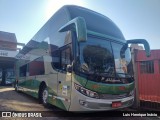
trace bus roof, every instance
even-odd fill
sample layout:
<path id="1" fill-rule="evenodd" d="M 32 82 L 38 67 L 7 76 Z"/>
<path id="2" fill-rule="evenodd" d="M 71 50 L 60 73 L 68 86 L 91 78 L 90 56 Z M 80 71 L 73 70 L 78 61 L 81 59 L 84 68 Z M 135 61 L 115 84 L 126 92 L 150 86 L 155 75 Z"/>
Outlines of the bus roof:
<path id="1" fill-rule="evenodd" d="M 125 39 L 122 33 L 115 23 L 112 20 L 105 16 L 101 14 L 96 12 L 89 9 L 78 6 L 72 5 L 65 5 L 56 12 L 48 21 L 39 31 L 43 29 L 44 29 L 45 26 L 49 24 L 48 23 L 57 21 L 58 20 L 54 18 L 58 15 L 60 16 L 63 11 L 65 16 L 66 15 L 67 16 L 64 21 L 68 21 L 73 19 L 77 17 L 83 17 L 85 20 L 88 31 L 89 30 L 103 34 L 110 36 L 114 38 L 119 38 L 117 39 L 125 40 Z M 19 53 L 19 55 L 24 55 L 34 48 L 38 45 L 38 41 L 34 41 L 32 38 L 24 47 Z M 40 36 L 38 35 L 42 33 L 36 32 L 39 34 L 34 34 Z M 58 32 L 58 30 L 61 27 L 55 29 L 57 29 L 56 31 Z M 61 26 L 63 26 L 62 24 Z"/>
<path id="2" fill-rule="evenodd" d="M 74 18 L 79 16 L 84 18 L 86 22 L 87 28 L 89 30 L 103 34 L 104 34 L 120 39 L 124 40 L 125 39 L 122 33 L 115 23 L 112 20 L 105 16 L 101 14 L 96 12 L 89 9 L 78 6 L 72 5 L 67 5 L 62 8 L 63 10 L 63 8 L 67 10 L 70 16 L 70 19 L 74 19 Z"/>

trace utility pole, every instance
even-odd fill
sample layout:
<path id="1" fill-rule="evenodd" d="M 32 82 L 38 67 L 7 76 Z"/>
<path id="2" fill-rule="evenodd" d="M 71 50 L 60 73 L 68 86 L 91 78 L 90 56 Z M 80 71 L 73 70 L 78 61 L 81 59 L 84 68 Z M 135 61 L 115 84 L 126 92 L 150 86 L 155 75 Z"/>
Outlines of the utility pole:
<path id="1" fill-rule="evenodd" d="M 131 47 L 131 54 L 133 69 L 134 74 L 135 86 L 135 97 L 133 107 L 135 108 L 139 108 L 140 106 L 139 91 L 138 76 L 138 71 L 137 73 L 138 67 L 137 69 L 137 64 L 136 59 L 137 61 L 137 56 L 138 50 L 142 50 L 144 48 L 141 46 L 136 45 L 138 44 L 132 44 Z"/>

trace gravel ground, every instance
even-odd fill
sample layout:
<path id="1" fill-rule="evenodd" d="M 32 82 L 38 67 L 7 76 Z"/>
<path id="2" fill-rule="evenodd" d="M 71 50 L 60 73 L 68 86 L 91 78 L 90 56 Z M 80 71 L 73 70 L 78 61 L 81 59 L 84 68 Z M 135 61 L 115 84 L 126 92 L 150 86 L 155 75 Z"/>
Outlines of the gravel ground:
<path id="1" fill-rule="evenodd" d="M 59 109 L 53 106 L 51 106 L 48 108 L 43 107 L 43 105 L 39 104 L 37 100 L 23 93 L 16 93 L 18 92 L 14 91 L 14 88 L 10 87 L 0 87 L 0 110 L 1 112 L 8 111 L 16 112 L 17 111 L 21 113 L 30 112 L 34 112 L 32 111 L 38 112 L 43 114 L 47 113 L 49 116 L 53 116 L 51 117 L 33 118 L 34 117 L 28 118 L 24 118 L 26 117 L 21 118 L 17 117 L 7 118 L 8 117 L 2 118 L 0 118 L 0 120 L 120 120 L 118 119 L 123 120 L 160 120 L 160 118 L 156 117 L 119 117 L 121 118 L 115 117 L 100 117 L 102 115 L 99 113 L 89 113 L 85 114 L 85 118 L 83 115 L 84 114 L 75 114 L 66 112 Z M 94 117 L 95 115 L 96 114 L 98 117 Z M 74 117 L 71 116 L 73 115 Z M 126 108 L 125 110 L 127 110 Z M 64 114 L 61 114 L 62 113 Z"/>

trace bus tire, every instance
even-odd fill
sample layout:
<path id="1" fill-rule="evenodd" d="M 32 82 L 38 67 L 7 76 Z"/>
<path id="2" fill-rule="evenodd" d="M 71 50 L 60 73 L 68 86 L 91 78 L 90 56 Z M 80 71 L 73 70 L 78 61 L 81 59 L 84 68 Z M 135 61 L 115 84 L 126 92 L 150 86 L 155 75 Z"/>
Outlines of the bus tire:
<path id="1" fill-rule="evenodd" d="M 18 84 L 16 83 L 14 87 L 15 87 L 15 91 L 18 92 L 19 92 L 18 88 Z"/>
<path id="2" fill-rule="evenodd" d="M 48 102 L 47 104 L 48 98 L 48 93 L 49 95 L 48 90 L 46 86 L 47 85 L 43 85 L 40 89 L 40 94 L 39 99 L 40 103 L 41 103 L 46 107 L 48 107 Z"/>

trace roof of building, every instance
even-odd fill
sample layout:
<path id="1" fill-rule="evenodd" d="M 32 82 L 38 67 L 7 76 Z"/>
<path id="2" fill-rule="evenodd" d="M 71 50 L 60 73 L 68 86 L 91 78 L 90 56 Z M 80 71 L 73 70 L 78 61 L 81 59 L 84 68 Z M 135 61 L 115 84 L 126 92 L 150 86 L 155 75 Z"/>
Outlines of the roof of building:
<path id="1" fill-rule="evenodd" d="M 11 33 L 2 31 L 0 31 L 0 41 L 5 41 L 10 42 L 17 43 L 17 41 L 15 33 Z"/>

